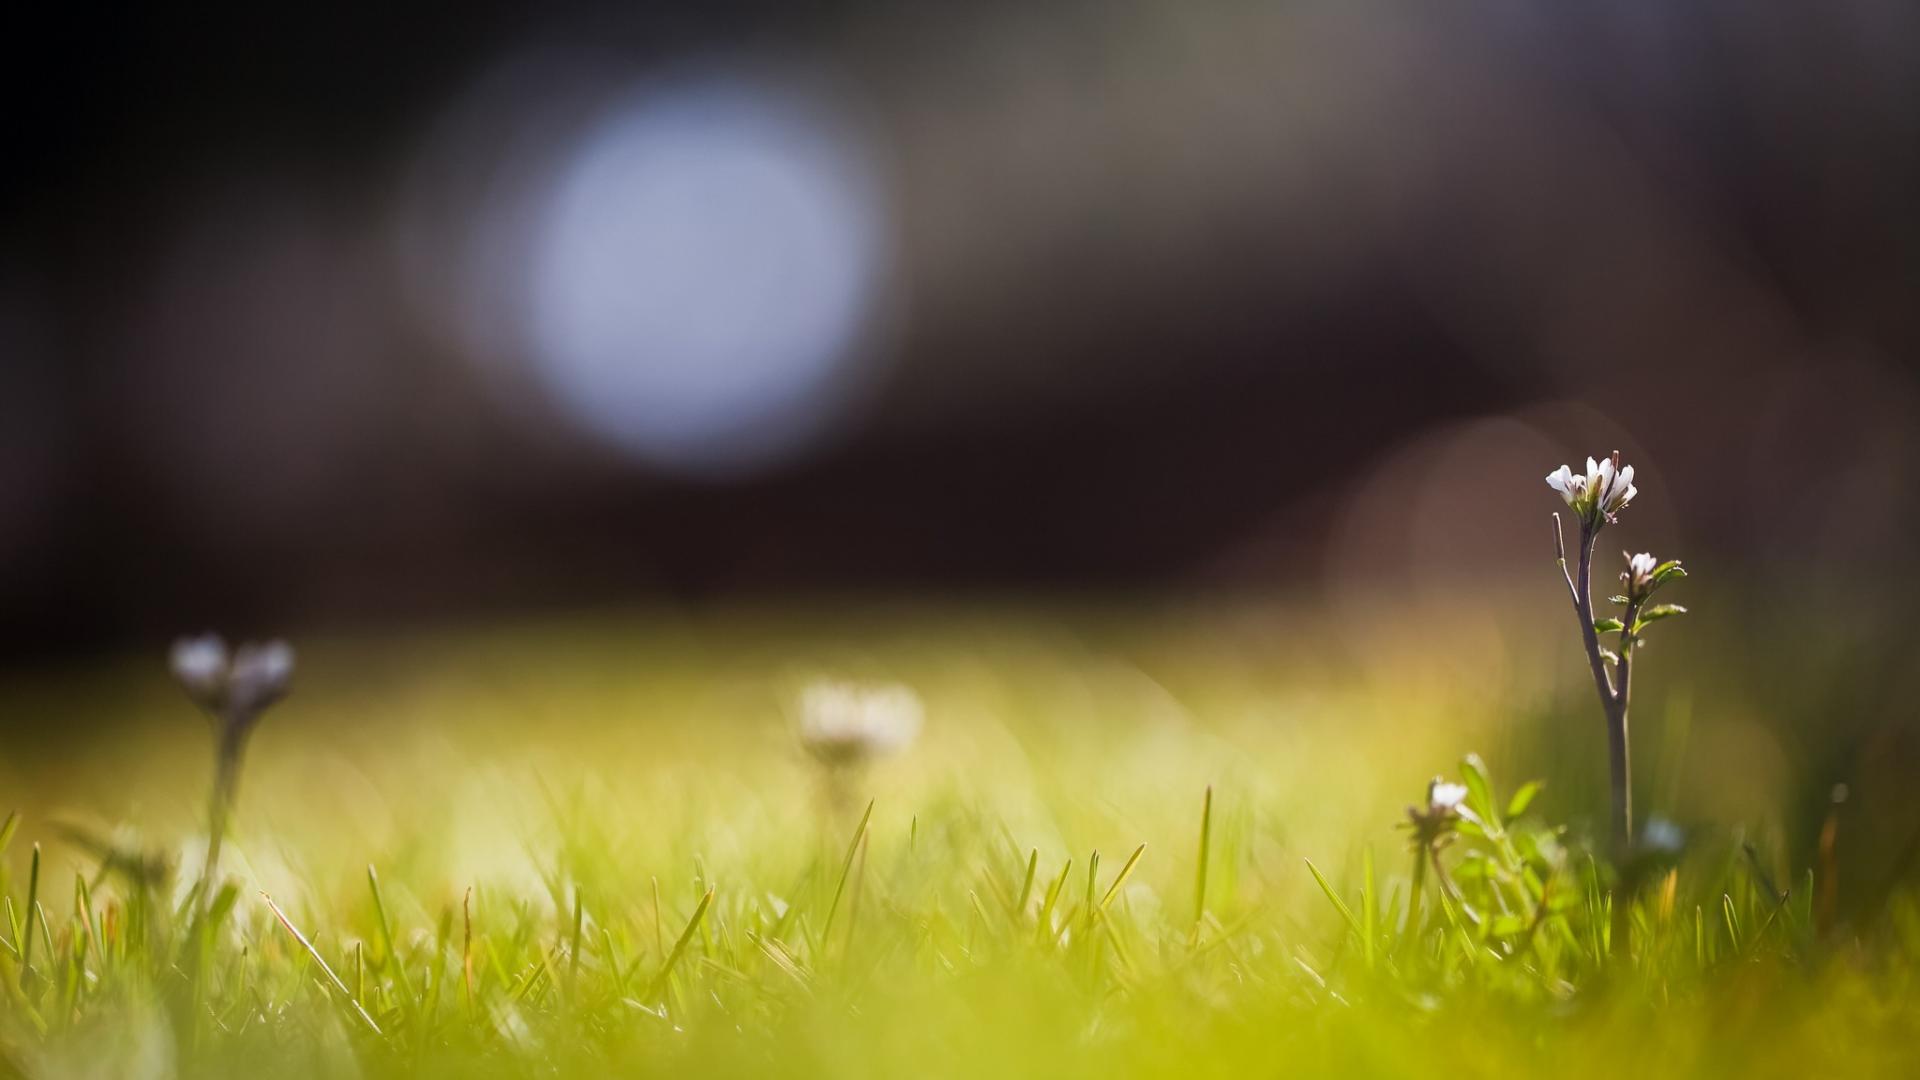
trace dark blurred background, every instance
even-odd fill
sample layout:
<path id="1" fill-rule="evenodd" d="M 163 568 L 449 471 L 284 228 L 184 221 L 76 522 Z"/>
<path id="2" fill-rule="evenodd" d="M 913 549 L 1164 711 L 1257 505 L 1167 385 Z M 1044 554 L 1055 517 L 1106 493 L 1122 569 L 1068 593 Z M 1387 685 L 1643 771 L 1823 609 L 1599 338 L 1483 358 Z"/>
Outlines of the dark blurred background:
<path id="1" fill-rule="evenodd" d="M 1920 7 L 1898 0 L 1759 7 L 1726 0 L 1685 5 L 525 4 L 251 5 L 111 12 L 43 5 L 4 35 L 9 165 L 0 174 L 0 656 L 16 664 L 212 626 L 259 631 L 653 600 L 691 604 L 860 590 L 955 593 L 1317 587 L 1331 575 L 1550 573 L 1543 474 L 1566 459 L 1621 447 L 1643 477 L 1635 547 L 1677 544 L 1730 580 L 1823 580 L 1903 611 L 1910 602 L 1920 410 Z"/>

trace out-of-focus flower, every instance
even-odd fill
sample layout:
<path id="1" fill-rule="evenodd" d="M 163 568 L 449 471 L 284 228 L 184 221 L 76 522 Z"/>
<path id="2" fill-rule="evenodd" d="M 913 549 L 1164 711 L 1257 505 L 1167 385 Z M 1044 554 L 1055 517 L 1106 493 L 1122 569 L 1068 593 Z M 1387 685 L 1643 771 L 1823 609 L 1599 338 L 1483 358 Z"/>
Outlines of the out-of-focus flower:
<path id="1" fill-rule="evenodd" d="M 198 637 L 182 638 L 174 643 L 170 656 L 170 665 L 173 675 L 195 702 L 210 711 L 219 712 L 225 708 L 229 661 L 228 650 L 223 640 L 216 635 L 206 634 Z"/>
<path id="2" fill-rule="evenodd" d="M 910 688 L 899 684 L 864 685 L 837 681 L 821 681 L 808 686 L 800 695 L 799 738 L 806 750 L 824 763 L 836 766 L 855 764 L 904 750 L 916 738 L 922 722 L 923 708 L 920 699 Z"/>
<path id="3" fill-rule="evenodd" d="M 1671 820 L 1658 816 L 1652 816 L 1644 824 L 1637 839 L 1637 845 L 1641 852 L 1669 857 L 1680 853 L 1685 843 L 1684 831 Z"/>
<path id="4" fill-rule="evenodd" d="M 289 693 L 295 662 L 293 649 L 283 641 L 244 644 L 230 654 L 224 641 L 215 634 L 177 640 L 170 653 L 170 670 L 191 699 L 228 728 L 243 730 L 252 725 L 266 709 Z"/>
<path id="5" fill-rule="evenodd" d="M 256 715 L 288 694 L 294 667 L 294 652 L 286 642 L 277 640 L 266 643 L 242 645 L 235 653 L 229 676 L 229 696 L 231 707 L 236 714 Z"/>
<path id="6" fill-rule="evenodd" d="M 1437 778 L 1429 786 L 1429 805 L 1431 810 L 1457 813 L 1460 806 L 1468 794 L 1466 785 L 1447 782 Z"/>
<path id="7" fill-rule="evenodd" d="M 1440 777 L 1435 777 L 1428 786 L 1426 807 L 1410 806 L 1407 812 L 1413 834 L 1412 842 L 1415 847 L 1421 849 L 1440 847 L 1450 840 L 1459 820 L 1473 816 L 1464 804 L 1469 791 L 1465 785 L 1447 781 Z"/>

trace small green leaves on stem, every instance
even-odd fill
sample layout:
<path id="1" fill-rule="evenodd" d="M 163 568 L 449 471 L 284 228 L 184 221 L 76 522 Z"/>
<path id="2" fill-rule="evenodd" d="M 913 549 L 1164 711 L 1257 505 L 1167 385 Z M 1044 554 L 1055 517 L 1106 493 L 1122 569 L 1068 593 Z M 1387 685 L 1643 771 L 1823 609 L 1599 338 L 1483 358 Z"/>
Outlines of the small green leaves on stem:
<path id="1" fill-rule="evenodd" d="M 1681 605 L 1673 604 L 1660 604 L 1645 609 L 1641 611 L 1635 625 L 1636 631 L 1641 627 L 1647 624 L 1687 613 L 1687 609 Z"/>

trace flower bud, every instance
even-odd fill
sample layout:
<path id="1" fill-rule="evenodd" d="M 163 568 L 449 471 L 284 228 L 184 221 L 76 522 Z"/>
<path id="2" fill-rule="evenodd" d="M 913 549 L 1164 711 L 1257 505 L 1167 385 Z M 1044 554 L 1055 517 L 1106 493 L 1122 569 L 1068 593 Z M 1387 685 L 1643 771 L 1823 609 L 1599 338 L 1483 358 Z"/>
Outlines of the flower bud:
<path id="1" fill-rule="evenodd" d="M 1627 586 L 1628 596 L 1635 599 L 1643 598 L 1650 593 L 1654 584 L 1654 574 L 1660 563 L 1651 553 L 1642 553 L 1635 555 L 1628 555 L 1624 552 L 1628 562 L 1628 570 L 1620 576 Z"/>

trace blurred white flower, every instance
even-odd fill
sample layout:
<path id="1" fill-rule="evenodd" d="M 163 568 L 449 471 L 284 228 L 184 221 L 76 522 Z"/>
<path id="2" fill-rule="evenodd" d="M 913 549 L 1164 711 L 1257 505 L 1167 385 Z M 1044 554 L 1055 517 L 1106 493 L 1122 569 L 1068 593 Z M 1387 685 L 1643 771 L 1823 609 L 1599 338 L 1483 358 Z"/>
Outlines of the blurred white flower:
<path id="1" fill-rule="evenodd" d="M 816 758 L 830 765 L 848 765 L 899 752 L 909 746 L 918 734 L 924 713 L 920 699 L 910 688 L 899 684 L 866 685 L 837 681 L 819 681 L 805 688 L 800 697 L 799 736 L 802 745 Z"/>
<path id="2" fill-rule="evenodd" d="M 1445 782 L 1436 778 L 1430 785 L 1428 797 L 1430 809 L 1437 812 L 1456 812 L 1467 796 L 1468 790 L 1464 784 Z"/>
<path id="3" fill-rule="evenodd" d="M 244 644 L 230 654 L 224 641 L 214 634 L 176 640 L 169 655 L 171 672 L 195 703 L 230 727 L 248 726 L 266 709 L 288 693 L 295 664 L 294 651 L 283 641 Z"/>
<path id="4" fill-rule="evenodd" d="M 229 676 L 229 698 L 236 714 L 255 715 L 284 696 L 288 692 L 294 668 L 294 652 L 286 642 L 277 640 L 268 643 L 242 645 L 235 653 Z"/>
<path id="5" fill-rule="evenodd" d="M 1638 839 L 1639 846 L 1644 852 L 1671 855 L 1679 853 L 1684 848 L 1685 838 L 1683 830 L 1672 821 L 1660 816 L 1652 816 L 1645 822 Z"/>
<path id="6" fill-rule="evenodd" d="M 210 633 L 198 637 L 178 639 L 173 645 L 170 656 L 170 667 L 175 678 L 197 703 L 210 710 L 217 711 L 225 706 L 229 658 L 226 645 L 220 637 Z"/>

